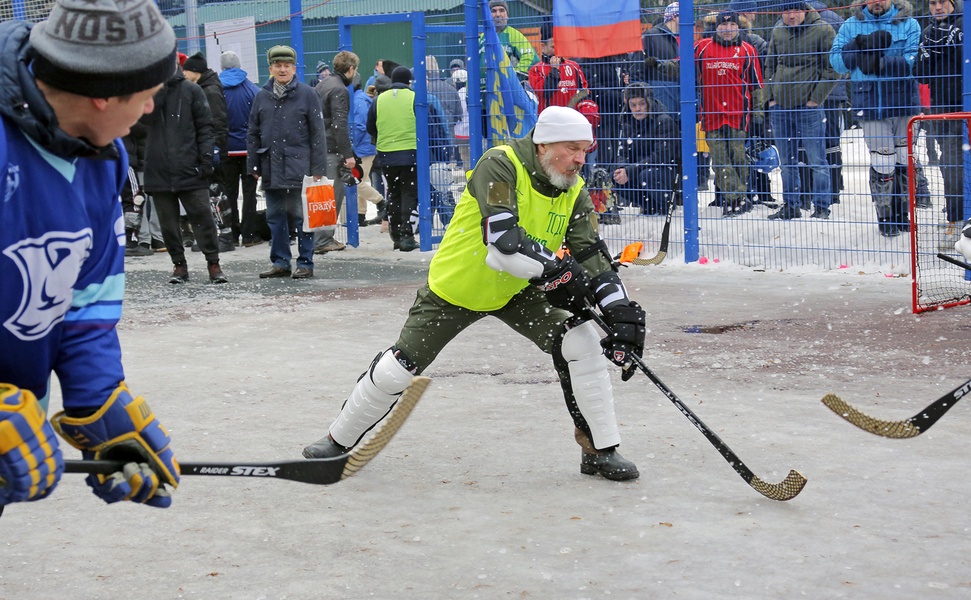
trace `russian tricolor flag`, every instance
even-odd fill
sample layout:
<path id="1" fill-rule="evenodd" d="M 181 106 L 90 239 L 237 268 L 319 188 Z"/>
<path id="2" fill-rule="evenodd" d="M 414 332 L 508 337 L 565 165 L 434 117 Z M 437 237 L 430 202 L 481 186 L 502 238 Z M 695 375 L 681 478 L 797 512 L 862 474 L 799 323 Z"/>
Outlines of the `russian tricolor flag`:
<path id="1" fill-rule="evenodd" d="M 575 58 L 597 58 L 642 50 L 640 12 L 640 4 L 638 0 L 613 0 L 607 1 L 585 0 L 553 0 L 554 45 L 558 56 Z"/>

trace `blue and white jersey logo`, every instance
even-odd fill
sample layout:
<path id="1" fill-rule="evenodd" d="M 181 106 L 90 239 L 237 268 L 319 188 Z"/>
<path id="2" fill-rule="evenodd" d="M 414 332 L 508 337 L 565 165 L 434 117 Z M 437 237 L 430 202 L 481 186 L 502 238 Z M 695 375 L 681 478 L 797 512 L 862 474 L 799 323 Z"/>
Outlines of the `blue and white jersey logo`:
<path id="1" fill-rule="evenodd" d="M 21 274 L 24 290 L 20 305 L 15 314 L 4 322 L 4 327 L 20 340 L 29 341 L 40 339 L 47 335 L 55 325 L 63 321 L 71 306 L 73 290 L 81 268 L 91 252 L 93 233 L 89 227 L 77 232 L 50 232 L 39 238 L 25 239 L 2 250 L 4 254 L 15 262 Z"/>
<path id="2" fill-rule="evenodd" d="M 19 165 L 8 164 L 5 182 L 5 188 L 3 202 L 5 203 L 9 201 L 19 186 L 20 178 L 20 169 Z"/>

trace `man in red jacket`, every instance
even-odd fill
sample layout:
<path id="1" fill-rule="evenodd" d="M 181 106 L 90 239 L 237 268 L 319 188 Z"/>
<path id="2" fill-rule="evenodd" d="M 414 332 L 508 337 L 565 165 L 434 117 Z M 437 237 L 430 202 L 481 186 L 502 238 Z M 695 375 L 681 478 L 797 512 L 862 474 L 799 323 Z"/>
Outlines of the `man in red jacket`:
<path id="1" fill-rule="evenodd" d="M 718 14 L 714 36 L 699 40 L 695 46 L 695 61 L 701 98 L 701 125 L 706 134 L 718 187 L 724 195 L 723 216 L 732 217 L 748 212 L 752 206 L 747 198 L 748 166 L 745 150 L 746 133 L 750 117 L 754 121 L 765 121 L 761 109 L 764 104 L 761 98 L 762 80 L 761 68 L 756 48 L 740 38 L 738 14 L 725 11 Z"/>
<path id="2" fill-rule="evenodd" d="M 551 24 L 546 23 L 541 27 L 542 47 L 542 55 L 541 60 L 529 69 L 528 78 L 530 85 L 538 97 L 538 112 L 542 112 L 547 106 L 558 106 L 565 107 L 570 106 L 570 102 L 580 89 L 587 89 L 587 81 L 579 65 L 575 62 L 556 55 L 553 40 L 553 29 Z"/>

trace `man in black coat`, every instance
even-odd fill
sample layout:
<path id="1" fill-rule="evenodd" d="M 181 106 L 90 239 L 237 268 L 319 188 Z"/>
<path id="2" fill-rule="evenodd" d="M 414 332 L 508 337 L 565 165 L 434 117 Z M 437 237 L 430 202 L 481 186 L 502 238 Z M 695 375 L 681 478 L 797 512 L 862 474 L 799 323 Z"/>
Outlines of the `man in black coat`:
<path id="1" fill-rule="evenodd" d="M 626 109 L 620 116 L 617 167 L 613 172 L 614 190 L 619 196 L 640 209 L 643 215 L 665 214 L 675 188 L 678 161 L 680 157 L 680 133 L 677 125 L 668 113 L 665 106 L 653 97 L 650 89 L 643 82 L 634 82 L 624 90 Z"/>
<path id="2" fill-rule="evenodd" d="M 290 277 L 297 279 L 313 277 L 313 234 L 302 230 L 303 215 L 300 203 L 304 176 L 319 180 L 327 173 L 327 146 L 320 99 L 314 90 L 296 78 L 296 52 L 292 47 L 280 45 L 270 48 L 267 54 L 271 77 L 254 99 L 249 122 L 247 144 L 247 169 L 251 176 L 261 179 L 266 201 L 266 219 L 271 232 L 270 249 L 271 269 L 259 274 L 260 278 Z M 298 250 L 297 269 L 291 272 L 290 230 L 298 230 Z"/>
<path id="3" fill-rule="evenodd" d="M 214 143 L 212 117 L 203 89 L 185 78 L 182 69 L 177 69 L 175 74 L 154 97 L 154 111 L 146 115 L 141 120 L 148 128 L 144 182 L 145 191 L 152 195 L 158 215 L 165 244 L 174 265 L 174 270 L 169 282 L 175 284 L 185 283 L 189 278 L 179 220 L 179 202 L 183 206 L 200 248 L 207 261 L 209 278 L 212 283 L 223 283 L 227 281 L 220 267 L 216 230 L 209 199 L 209 179 L 214 171 L 213 161 Z"/>

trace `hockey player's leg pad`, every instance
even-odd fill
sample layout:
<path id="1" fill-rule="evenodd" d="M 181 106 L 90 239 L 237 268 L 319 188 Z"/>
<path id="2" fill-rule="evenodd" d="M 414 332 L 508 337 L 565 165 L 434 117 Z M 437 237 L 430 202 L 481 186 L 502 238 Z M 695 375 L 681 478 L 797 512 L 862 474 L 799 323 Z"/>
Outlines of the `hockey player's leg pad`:
<path id="1" fill-rule="evenodd" d="M 369 368 L 359 380 L 342 407 L 341 412 L 329 429 L 330 438 L 339 445 L 348 448 L 355 446 L 363 437 L 370 430 L 390 412 L 401 393 L 406 389 L 414 375 L 412 363 L 399 349 L 392 347 L 376 356 Z"/>
<path id="2" fill-rule="evenodd" d="M 591 320 L 569 329 L 564 335 L 560 347 L 562 357 L 566 362 L 571 393 L 567 394 L 568 406 L 571 395 L 577 410 L 582 416 L 582 420 L 574 419 L 575 425 L 584 432 L 588 432 L 595 448 L 602 449 L 611 447 L 621 443 L 614 410 L 612 388 L 605 358 L 600 343 L 600 335 Z"/>
<path id="3" fill-rule="evenodd" d="M 51 421 L 56 431 L 70 444 L 81 451 L 84 459 L 122 460 L 127 463 L 122 471 L 107 475 L 90 475 L 86 481 L 96 495 L 108 503 L 129 500 L 165 509 L 172 504 L 171 493 L 167 487 L 177 488 L 180 478 L 179 465 L 170 446 L 171 439 L 142 396 L 132 397 L 123 381 L 100 409 L 88 416 L 70 416 L 62 411 L 53 416 Z"/>
<path id="4" fill-rule="evenodd" d="M 14 502 L 31 501 L 46 497 L 54 490 L 64 469 L 63 458 L 53 429 L 47 420 L 43 409 L 33 393 L 10 384 L 0 384 L 0 507 Z"/>

